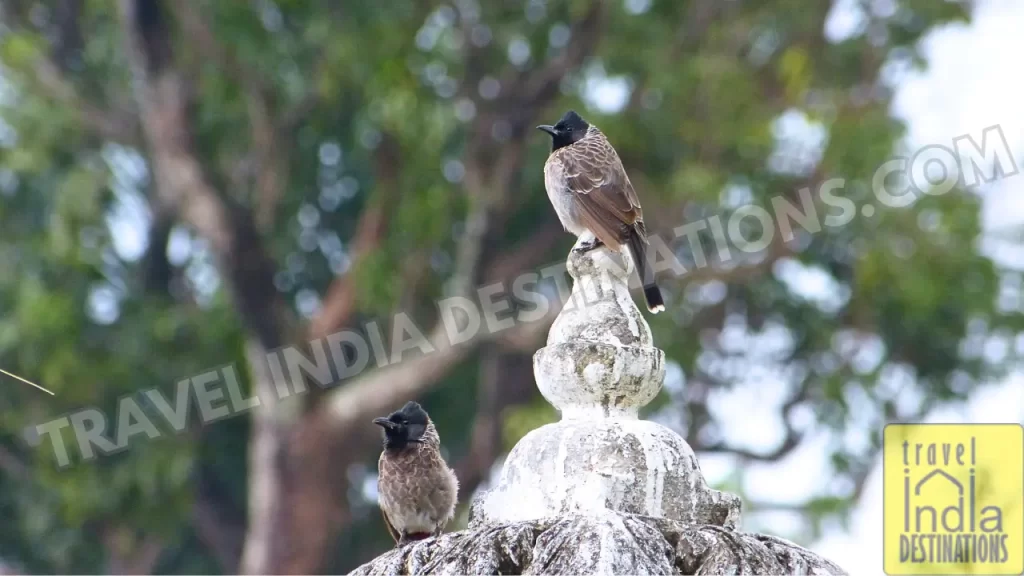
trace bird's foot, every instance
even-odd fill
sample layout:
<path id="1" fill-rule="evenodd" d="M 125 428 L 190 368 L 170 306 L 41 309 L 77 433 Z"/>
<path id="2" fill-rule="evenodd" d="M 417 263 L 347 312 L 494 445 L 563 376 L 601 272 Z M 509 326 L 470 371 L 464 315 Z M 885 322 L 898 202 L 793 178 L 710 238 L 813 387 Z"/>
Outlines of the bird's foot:
<path id="1" fill-rule="evenodd" d="M 414 533 L 406 533 L 401 535 L 397 544 L 397 547 L 401 548 L 412 543 L 430 538 L 433 534 L 425 532 L 418 532 Z"/>
<path id="2" fill-rule="evenodd" d="M 604 245 L 602 241 L 596 237 L 591 240 L 582 242 L 578 244 L 578 246 L 574 247 L 572 251 L 578 253 L 585 253 L 600 247 Z"/>

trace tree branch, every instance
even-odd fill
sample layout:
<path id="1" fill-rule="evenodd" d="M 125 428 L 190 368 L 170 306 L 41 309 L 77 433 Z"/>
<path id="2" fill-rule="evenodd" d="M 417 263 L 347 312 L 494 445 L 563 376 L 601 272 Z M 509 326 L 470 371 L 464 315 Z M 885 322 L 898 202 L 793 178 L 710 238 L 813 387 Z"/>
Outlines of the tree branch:
<path id="1" fill-rule="evenodd" d="M 197 479 L 192 512 L 192 523 L 199 538 L 216 558 L 225 574 L 236 573 L 244 544 L 245 532 L 244 517 L 232 518 L 225 510 L 224 497 L 215 493 L 215 489 L 204 473 Z"/>
<path id="2" fill-rule="evenodd" d="M 252 146 L 250 165 L 255 167 L 256 173 L 255 191 L 256 223 L 261 230 L 269 229 L 272 225 L 276 214 L 276 208 L 285 189 L 288 163 L 287 147 L 280 147 L 281 137 L 271 105 L 272 95 L 269 84 L 258 71 L 243 61 L 234 50 L 220 42 L 202 13 L 203 3 L 169 2 L 169 6 L 186 33 L 206 59 L 213 62 L 242 88 L 247 106 Z"/>
<path id="3" fill-rule="evenodd" d="M 568 234 L 563 228 L 554 215 L 553 211 L 546 211 L 544 218 L 530 234 L 528 238 L 496 258 L 487 268 L 483 277 L 485 283 L 511 280 L 514 275 L 530 269 L 539 264 L 538 256 L 547 252 L 553 244 L 561 238 L 569 238 Z"/>
<path id="4" fill-rule="evenodd" d="M 401 163 L 399 142 L 391 135 L 385 132 L 374 154 L 377 185 L 359 220 L 351 244 L 350 254 L 352 265 L 350 270 L 332 282 L 324 298 L 320 311 L 312 320 L 308 332 L 312 339 L 321 338 L 349 324 L 355 310 L 356 290 L 353 271 L 366 255 L 377 249 L 385 236 L 400 193 L 397 177 Z"/>
<path id="5" fill-rule="evenodd" d="M 662 61 L 667 62 L 676 62 L 686 54 L 699 48 L 714 22 L 722 17 L 726 8 L 734 8 L 736 6 L 714 0 L 694 0 L 688 3 L 686 16 L 673 41 L 667 45 Z M 645 75 L 639 78 L 631 93 L 626 110 L 636 110 L 641 103 L 651 76 Z"/>
<path id="6" fill-rule="evenodd" d="M 66 78 L 62 65 L 71 62 L 75 52 L 81 47 L 81 33 L 79 25 L 81 6 L 76 0 L 62 0 L 56 7 L 56 17 L 59 34 L 48 55 L 40 55 L 34 64 L 31 73 L 36 84 L 46 96 L 63 105 L 66 109 L 75 111 L 82 124 L 88 129 L 102 138 L 135 147 L 139 144 L 135 113 L 123 110 L 106 110 L 81 97 L 70 80 Z M 38 33 L 19 11 L 16 3 L 2 3 L 0 7 L 0 15 L 10 28 L 31 33 Z"/>
<path id="7" fill-rule="evenodd" d="M 13 478 L 22 479 L 28 478 L 29 474 L 29 467 L 21 458 L 4 446 L 0 444 L 0 468 L 4 473 Z"/>
<path id="8" fill-rule="evenodd" d="M 82 98 L 70 82 L 65 79 L 58 66 L 50 58 L 40 57 L 34 68 L 37 83 L 49 97 L 67 108 L 76 112 L 84 126 L 103 138 L 137 148 L 140 143 L 137 134 L 137 127 L 134 121 L 134 114 L 123 111 L 106 111 Z"/>
<path id="9" fill-rule="evenodd" d="M 296 102 L 282 112 L 277 123 L 276 132 L 286 138 L 294 133 L 317 107 L 321 102 L 321 95 L 314 90 L 309 92 L 303 96 Z M 313 67 L 313 75 L 317 76 L 321 70 L 326 64 L 321 62 Z"/>
<path id="10" fill-rule="evenodd" d="M 107 552 L 109 569 L 112 574 L 148 574 L 152 572 L 165 546 L 162 542 L 150 536 L 134 534 L 130 529 L 120 526 L 107 526 L 102 531 L 102 539 Z"/>
<path id="11" fill-rule="evenodd" d="M 777 448 L 765 453 L 754 452 L 746 449 L 730 446 L 723 443 L 717 443 L 713 445 L 699 445 L 693 448 L 697 451 L 711 453 L 723 453 L 735 455 L 743 460 L 770 462 L 776 461 L 784 457 L 793 451 L 799 444 L 802 437 L 790 428 L 788 428 L 783 442 Z"/>
<path id="12" fill-rule="evenodd" d="M 53 21 L 57 32 L 52 52 L 54 61 L 64 69 L 81 65 L 81 53 L 84 45 L 82 31 L 79 24 L 83 6 L 83 0 L 58 0 L 54 2 L 53 15 Z"/>
<path id="13" fill-rule="evenodd" d="M 570 36 L 572 40 L 562 53 L 538 70 L 519 72 L 510 69 L 501 85 L 513 87 L 505 99 L 515 103 L 529 111 L 534 111 L 550 102 L 557 94 L 562 79 L 571 72 L 580 68 L 585 61 L 594 51 L 600 38 L 607 12 L 607 0 L 593 0 L 584 16 L 570 26 Z"/>
<path id="14" fill-rule="evenodd" d="M 279 346 L 282 340 L 282 304 L 273 286 L 273 264 L 263 247 L 263 243 L 249 215 L 243 208 L 222 197 L 206 177 L 203 166 L 194 148 L 190 131 L 192 120 L 187 111 L 188 93 L 179 75 L 170 62 L 170 39 L 160 12 L 162 4 L 159 0 L 122 0 L 122 17 L 126 34 L 126 45 L 141 79 L 136 96 L 142 115 L 143 131 L 152 154 L 157 194 L 162 202 L 176 210 L 179 216 L 207 240 L 234 295 L 244 321 L 260 342 L 269 349 Z"/>
<path id="15" fill-rule="evenodd" d="M 478 399 L 467 454 L 453 467 L 460 482 L 460 499 L 467 505 L 479 484 L 487 479 L 493 463 L 503 449 L 502 438 L 504 412 L 514 406 L 528 403 L 539 393 L 534 378 L 531 352 L 511 354 L 496 345 L 486 345 L 481 356 L 480 374 L 478 382 Z"/>
<path id="16" fill-rule="evenodd" d="M 207 6 L 207 2 L 193 2 L 187 3 L 169 2 L 168 7 L 190 40 L 190 44 L 198 49 L 206 59 L 216 64 L 227 76 L 246 89 L 259 93 L 265 97 L 269 94 L 268 83 L 257 70 L 245 63 L 232 48 L 225 46 L 216 36 L 203 13 Z"/>
<path id="17" fill-rule="evenodd" d="M 782 420 L 785 430 L 784 440 L 774 449 L 766 453 L 759 453 L 736 447 L 729 446 L 723 442 L 709 445 L 703 445 L 697 441 L 693 446 L 694 450 L 713 453 L 726 453 L 733 454 L 744 460 L 763 461 L 774 462 L 786 456 L 798 447 L 803 439 L 803 433 L 794 429 L 789 417 L 792 411 L 799 405 L 810 398 L 812 378 L 805 377 L 782 406 Z"/>

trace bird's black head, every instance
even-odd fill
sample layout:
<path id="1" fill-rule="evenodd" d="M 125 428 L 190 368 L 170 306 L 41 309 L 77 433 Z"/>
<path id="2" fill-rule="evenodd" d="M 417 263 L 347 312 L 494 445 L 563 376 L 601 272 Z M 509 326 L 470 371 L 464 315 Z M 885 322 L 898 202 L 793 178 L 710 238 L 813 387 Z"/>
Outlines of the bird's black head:
<path id="1" fill-rule="evenodd" d="M 584 138 L 590 126 L 588 123 L 573 110 L 568 110 L 556 125 L 543 125 L 537 126 L 537 129 L 547 132 L 552 138 L 552 151 L 572 144 Z"/>
<path id="2" fill-rule="evenodd" d="M 373 423 L 383 428 L 385 437 L 384 444 L 386 449 L 400 450 L 411 443 L 421 443 L 429 422 L 428 415 L 418 403 L 410 401 L 401 409 L 392 413 L 388 416 L 374 419 Z"/>

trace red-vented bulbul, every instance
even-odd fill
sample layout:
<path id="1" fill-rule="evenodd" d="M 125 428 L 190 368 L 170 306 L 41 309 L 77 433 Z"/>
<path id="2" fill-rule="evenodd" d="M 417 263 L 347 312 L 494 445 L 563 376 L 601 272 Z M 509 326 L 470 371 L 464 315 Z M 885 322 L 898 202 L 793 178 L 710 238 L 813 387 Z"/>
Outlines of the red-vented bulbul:
<path id="1" fill-rule="evenodd" d="M 386 417 L 377 418 L 372 422 L 384 429 L 384 448 L 379 460 L 379 477 L 378 484 L 379 502 L 388 530 L 399 547 L 411 541 L 440 535 L 447 524 L 453 517 L 458 494 L 458 480 L 441 455 L 439 435 L 428 415 L 417 402 L 408 402 L 404 407 Z"/>
<path id="2" fill-rule="evenodd" d="M 588 230 L 595 239 L 580 246 L 584 250 L 590 250 L 602 244 L 618 252 L 624 244 L 629 250 L 642 283 L 645 298 L 649 312 L 656 313 L 664 310 L 664 301 L 646 256 L 648 241 L 639 201 L 617 153 L 601 131 L 570 110 L 554 125 L 537 126 L 552 137 L 552 150 L 544 166 L 545 185 L 548 196 L 564 228 L 578 237 Z"/>

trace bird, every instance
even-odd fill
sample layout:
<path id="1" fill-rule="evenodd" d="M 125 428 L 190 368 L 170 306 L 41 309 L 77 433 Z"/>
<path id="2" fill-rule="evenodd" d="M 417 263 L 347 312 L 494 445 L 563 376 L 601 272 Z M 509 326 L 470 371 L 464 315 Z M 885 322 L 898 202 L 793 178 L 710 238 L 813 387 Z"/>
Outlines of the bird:
<path id="1" fill-rule="evenodd" d="M 623 246 L 627 247 L 640 277 L 648 310 L 655 314 L 664 310 L 664 301 L 646 256 L 649 243 L 639 200 L 617 153 L 604 134 L 573 110 L 568 110 L 556 124 L 536 126 L 552 137 L 552 148 L 544 166 L 544 179 L 546 191 L 558 217 L 564 228 L 578 237 L 589 232 L 590 236 L 575 249 L 586 252 L 602 245 L 619 252 Z"/>
<path id="2" fill-rule="evenodd" d="M 448 466 L 440 452 L 440 438 L 432 421 L 419 403 L 409 401 L 400 409 L 384 417 L 375 418 L 373 423 L 383 428 L 383 449 L 379 459 L 379 474 L 378 485 L 379 503 L 387 528 L 398 548 L 414 541 L 440 535 L 453 517 L 457 501 L 459 485 L 456 475 Z"/>

